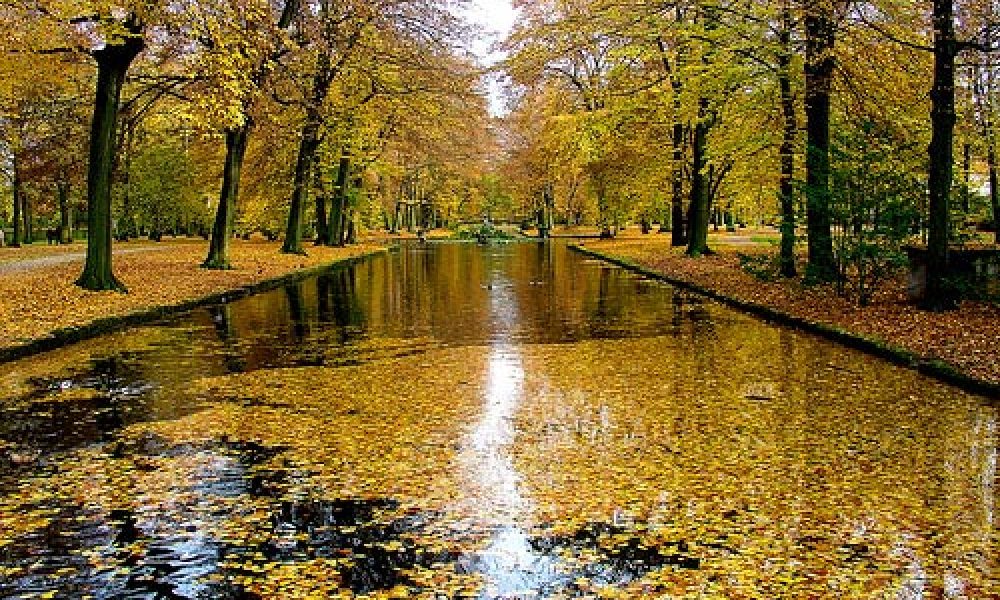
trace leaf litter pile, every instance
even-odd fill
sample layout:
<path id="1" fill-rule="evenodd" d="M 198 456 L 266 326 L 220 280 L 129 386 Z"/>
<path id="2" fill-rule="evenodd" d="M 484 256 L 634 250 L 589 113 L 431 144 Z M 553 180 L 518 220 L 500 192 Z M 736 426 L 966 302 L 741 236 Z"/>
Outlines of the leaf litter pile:
<path id="1" fill-rule="evenodd" d="M 8 438 L 0 453 L 0 596 L 48 597 L 328 598 L 921 598 L 985 598 L 1000 595 L 995 499 L 998 409 L 974 397 L 837 347 L 798 347 L 788 331 L 758 328 L 745 335 L 709 337 L 710 350 L 680 336 L 557 344 L 438 347 L 421 342 L 420 352 L 399 353 L 400 341 L 383 340 L 365 363 L 330 367 L 303 367 L 203 377 L 157 401 L 191 407 L 170 420 L 124 424 L 113 435 L 39 459 Z M 6 412 L 40 400 L 22 392 L 6 401 Z M 31 387 L 5 381 L 5 389 L 23 392 Z M 794 362 L 767 361 L 766 357 L 790 355 Z M 61 403 L 87 401 L 69 393 Z"/>

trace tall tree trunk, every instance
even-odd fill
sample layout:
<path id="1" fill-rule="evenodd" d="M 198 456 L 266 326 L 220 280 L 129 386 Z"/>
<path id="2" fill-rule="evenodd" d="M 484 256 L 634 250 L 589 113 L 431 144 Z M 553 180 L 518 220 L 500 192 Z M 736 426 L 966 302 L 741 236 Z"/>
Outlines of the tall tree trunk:
<path id="1" fill-rule="evenodd" d="M 339 162 L 337 178 L 334 190 L 334 195 L 331 203 L 330 218 L 328 233 L 327 246 L 345 246 L 345 220 L 347 208 L 347 200 L 351 162 L 351 156 L 345 147 Z"/>
<path id="2" fill-rule="evenodd" d="M 318 146 L 318 138 L 320 122 L 318 114 L 309 114 L 302 132 L 295 170 L 293 191 L 282 252 L 289 254 L 305 254 L 302 243 L 302 231 L 303 217 L 311 169 Z"/>
<path id="3" fill-rule="evenodd" d="M 346 233 L 345 234 L 345 245 L 353 245 L 357 243 L 359 213 L 356 209 L 352 208 L 348 210 L 348 217 L 345 226 Z"/>
<path id="4" fill-rule="evenodd" d="M 117 237 L 120 242 L 139 237 L 139 226 L 132 205 L 131 182 L 131 168 L 133 152 L 134 132 L 134 123 L 127 118 L 125 124 L 123 156 L 121 174 L 123 192 L 122 199 L 122 211 L 117 229 Z"/>
<path id="5" fill-rule="evenodd" d="M 125 287 L 114 275 L 112 269 L 112 218 L 111 203 L 113 158 L 115 151 L 114 140 L 122 88 L 128 68 L 144 47 L 141 25 L 133 14 L 124 23 L 128 35 L 118 43 L 110 44 L 92 53 L 98 65 L 98 73 L 90 145 L 88 179 L 88 240 L 86 262 L 82 273 L 76 283 L 83 288 L 95 291 L 112 290 L 125 292 Z"/>
<path id="6" fill-rule="evenodd" d="M 996 148 L 992 140 L 989 144 L 987 158 L 989 173 L 990 194 L 993 220 L 993 226 L 995 234 L 995 243 L 1000 245 L 1000 188 L 998 188 L 998 170 Z"/>
<path id="7" fill-rule="evenodd" d="M 220 196 L 212 231 L 208 255 L 202 265 L 203 268 L 223 270 L 232 268 L 230 261 L 230 243 L 233 236 L 233 226 L 238 199 L 241 174 L 253 121 L 248 112 L 248 107 L 244 106 L 244 124 L 226 130 L 226 152 Z M 300 0 L 286 0 L 277 24 L 278 29 L 288 29 L 292 24 L 300 6 Z M 256 86 L 261 86 L 270 68 L 265 60 L 258 63 L 249 76 Z"/>
<path id="8" fill-rule="evenodd" d="M 716 115 L 710 108 L 710 102 L 708 96 L 703 95 L 699 96 L 697 121 L 695 125 L 692 146 L 692 172 L 687 232 L 688 244 L 686 252 L 689 256 L 696 257 L 709 253 L 708 242 L 708 231 L 711 218 L 712 200 L 711 177 L 708 168 L 708 134 Z M 700 8 L 699 19 L 703 21 L 706 34 L 718 28 L 716 8 L 707 4 L 699 4 Z M 701 63 L 706 69 L 713 63 L 713 46 L 705 42 L 701 50 Z"/>
<path id="9" fill-rule="evenodd" d="M 353 245 L 357 243 L 358 231 L 360 227 L 360 213 L 358 204 L 362 196 L 364 185 L 364 178 L 359 174 L 354 180 L 353 184 L 354 196 L 357 201 L 348 203 L 346 209 L 344 231 L 344 245 Z M 435 227 L 432 222 L 431 228 Z"/>
<path id="10" fill-rule="evenodd" d="M 15 153 L 13 167 L 13 186 L 12 190 L 13 204 L 13 229 L 10 247 L 20 247 L 24 233 L 23 228 L 22 207 L 23 209 L 23 184 L 20 174 L 19 162 L 17 153 Z"/>
<path id="11" fill-rule="evenodd" d="M 64 244 L 68 244 L 72 242 L 72 228 L 71 209 L 69 201 L 70 191 L 70 184 L 65 181 L 59 181 L 57 185 L 58 200 L 60 216 L 60 243 Z"/>
<path id="12" fill-rule="evenodd" d="M 971 179 L 972 145 L 967 142 L 963 145 L 963 174 L 962 197 L 962 212 L 967 215 L 971 212 Z"/>
<path id="13" fill-rule="evenodd" d="M 672 140 L 672 160 L 673 164 L 671 202 L 671 246 L 678 247 L 686 245 L 688 241 L 688 230 L 686 220 L 684 196 L 683 192 L 684 184 L 683 164 L 684 160 L 684 126 L 677 117 L 673 125 Z M 680 110 L 680 102 L 678 98 L 675 102 L 675 112 Z"/>
<path id="14" fill-rule="evenodd" d="M 208 255 L 201 267 L 208 269 L 221 270 L 231 269 L 230 254 L 230 247 L 233 234 L 233 225 L 239 194 L 240 178 L 252 123 L 248 120 L 244 124 L 226 131 L 226 154 L 221 191 L 211 236 Z"/>
<path id="15" fill-rule="evenodd" d="M 708 232 L 711 215 L 711 193 L 709 183 L 707 179 L 707 138 L 710 124 L 709 103 L 708 98 L 700 98 L 699 103 L 698 123 L 696 123 L 692 148 L 693 152 L 693 169 L 690 196 L 688 239 L 687 255 L 695 257 L 709 253 L 708 242 Z"/>
<path id="16" fill-rule="evenodd" d="M 792 17 L 789 0 L 785 0 L 782 9 L 782 28 L 780 34 L 781 48 L 778 55 L 778 74 L 783 122 L 783 137 L 780 149 L 781 167 L 779 194 L 781 209 L 781 229 L 780 272 L 785 277 L 796 277 L 795 250 L 795 229 L 796 225 L 794 199 L 794 153 L 798 127 L 796 112 L 791 82 L 792 40 Z"/>
<path id="17" fill-rule="evenodd" d="M 809 276 L 817 281 L 833 281 L 837 276 L 831 227 L 830 186 L 830 122 L 832 79 L 834 67 L 834 19 L 831 0 L 808 0 L 805 20 L 806 28 L 806 61 L 805 66 L 806 88 L 807 146 L 806 164 L 807 172 L 807 212 Z"/>
<path id="18" fill-rule="evenodd" d="M 34 241 L 32 205 L 28 196 L 22 188 L 21 198 L 23 225 L 23 238 L 22 243 L 29 245 Z"/>
<path id="19" fill-rule="evenodd" d="M 326 189 L 323 182 L 322 171 L 317 160 L 314 160 L 313 166 L 314 176 L 314 182 L 313 186 L 315 197 L 315 210 L 316 234 L 315 245 L 320 246 L 325 244 L 328 235 L 327 230 L 328 226 L 327 203 Z"/>
<path id="20" fill-rule="evenodd" d="M 953 180 L 955 109 L 955 60 L 957 53 L 957 44 L 954 27 L 953 0 L 933 0 L 934 42 L 934 81 L 931 93 L 932 108 L 931 112 L 932 138 L 929 147 L 929 197 L 927 265 L 927 286 L 923 307 L 929 310 L 939 311 L 955 308 L 957 301 L 954 288 L 947 283 L 949 256 L 948 250 L 950 229 L 950 197 Z"/>
<path id="21" fill-rule="evenodd" d="M 663 66 L 669 76 L 672 93 L 673 118 L 672 137 L 672 163 L 670 216 L 671 230 L 671 245 L 675 247 L 687 245 L 687 225 L 685 217 L 683 190 L 683 172 L 685 148 L 684 139 L 684 124 L 681 117 L 682 108 L 681 95 L 683 85 L 680 74 L 681 50 L 677 52 L 677 64 L 671 65 L 663 38 L 658 37 L 657 42 Z M 681 9 L 679 4 L 675 9 L 677 22 L 681 22 Z"/>
<path id="22" fill-rule="evenodd" d="M 551 183 L 545 183 L 542 189 L 542 198 L 539 216 L 539 237 L 543 239 L 549 238 L 551 234 L 551 229 L 552 213 L 554 202 L 554 198 L 553 187 Z"/>
<path id="23" fill-rule="evenodd" d="M 616 232 L 613 228 L 612 218 L 610 214 L 610 207 L 607 198 L 607 187 L 603 176 L 597 176 L 595 179 L 598 213 L 598 217 L 601 230 L 599 235 L 601 239 L 614 239 Z"/>

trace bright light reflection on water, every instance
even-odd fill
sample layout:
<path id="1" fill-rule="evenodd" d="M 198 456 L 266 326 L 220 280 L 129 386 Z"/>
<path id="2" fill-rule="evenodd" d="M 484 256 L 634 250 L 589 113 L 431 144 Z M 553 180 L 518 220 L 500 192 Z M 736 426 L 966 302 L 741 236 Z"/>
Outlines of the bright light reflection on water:
<path id="1" fill-rule="evenodd" d="M 477 526 L 488 532 L 489 537 L 484 549 L 472 561 L 475 570 L 483 576 L 485 585 L 481 598 L 506 598 L 535 593 L 551 585 L 557 577 L 557 561 L 550 556 L 539 553 L 532 547 L 527 528 L 531 520 L 532 507 L 519 490 L 520 478 L 508 449 L 515 440 L 514 416 L 523 397 L 524 370 L 519 349 L 512 340 L 519 317 L 517 301 L 510 283 L 498 272 L 494 272 L 489 283 L 491 320 L 494 328 L 487 372 L 482 416 L 471 433 L 462 462 L 468 472 L 469 488 L 474 505 L 469 509 L 478 521 Z"/>

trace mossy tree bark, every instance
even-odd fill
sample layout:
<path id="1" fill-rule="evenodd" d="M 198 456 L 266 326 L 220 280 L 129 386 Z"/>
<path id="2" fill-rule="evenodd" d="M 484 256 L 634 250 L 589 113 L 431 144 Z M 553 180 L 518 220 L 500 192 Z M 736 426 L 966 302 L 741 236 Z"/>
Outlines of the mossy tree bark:
<path id="1" fill-rule="evenodd" d="M 347 208 L 347 197 L 349 189 L 350 175 L 352 160 L 348 151 L 344 148 L 339 162 L 336 182 L 332 201 L 328 226 L 327 246 L 345 246 L 346 234 L 345 220 Z"/>
<path id="2" fill-rule="evenodd" d="M 282 248 L 282 253 L 305 255 L 302 240 L 302 229 L 305 205 L 309 186 L 309 178 L 319 142 L 319 130 L 320 124 L 319 115 L 310 111 L 302 132 L 294 176 L 294 185 L 287 223 L 285 239 Z"/>
<path id="3" fill-rule="evenodd" d="M 791 72 L 792 54 L 792 35 L 793 21 L 789 0 L 785 0 L 782 9 L 782 26 L 779 36 L 780 48 L 778 56 L 778 74 L 783 122 L 783 135 L 780 149 L 781 169 L 779 188 L 779 196 L 781 208 L 781 217 L 780 273 L 785 277 L 796 277 L 795 244 L 795 232 L 796 224 L 794 200 L 795 146 L 798 129 L 795 102 L 792 90 Z"/>
<path id="4" fill-rule="evenodd" d="M 69 199 L 70 193 L 70 184 L 66 181 L 61 181 L 57 183 L 57 190 L 60 218 L 60 244 L 68 244 L 72 242 L 72 220 L 70 203 Z"/>
<path id="5" fill-rule="evenodd" d="M 23 227 L 23 236 L 22 243 L 29 245 L 33 243 L 34 239 L 32 205 L 30 199 L 22 187 L 21 192 L 21 203 Z"/>
<path id="6" fill-rule="evenodd" d="M 688 240 L 684 195 L 685 126 L 681 116 L 682 110 L 681 94 L 683 85 L 679 72 L 682 53 L 678 48 L 675 64 L 671 64 L 666 45 L 662 38 L 658 37 L 657 42 L 663 66 L 669 77 L 672 95 L 673 120 L 671 145 L 672 149 L 671 159 L 672 163 L 670 215 L 671 246 L 678 247 L 686 245 Z M 676 18 L 679 23 L 682 19 L 681 9 L 679 4 L 676 10 Z"/>
<path id="7" fill-rule="evenodd" d="M 597 176 L 595 182 L 600 230 L 600 239 L 612 239 L 616 237 L 617 230 L 613 215 L 611 215 L 610 205 L 607 198 L 607 187 L 605 182 L 603 176 Z"/>
<path id="8" fill-rule="evenodd" d="M 22 183 L 20 175 L 19 162 L 16 152 L 13 159 L 13 183 L 12 187 L 13 207 L 12 217 L 13 221 L 13 229 L 10 247 L 20 247 L 23 235 L 22 208 L 23 198 Z"/>
<path id="9" fill-rule="evenodd" d="M 834 281 L 837 276 L 832 234 L 832 220 L 830 204 L 830 122 L 832 81 L 835 64 L 833 53 L 835 38 L 834 14 L 831 0 L 808 0 L 806 7 L 806 60 L 805 64 L 806 86 L 807 152 L 806 159 L 807 183 L 808 275 L 816 281 Z"/>
<path id="10" fill-rule="evenodd" d="M 958 303 L 953 288 L 947 281 L 949 257 L 948 252 L 950 228 L 950 198 L 954 172 L 954 130 L 956 122 L 955 103 L 955 64 L 958 48 L 955 32 L 953 0 L 934 0 L 933 7 L 934 43 L 934 81 L 931 93 L 932 108 L 931 112 L 932 138 L 928 149 L 929 161 L 928 189 L 929 193 L 928 220 L 927 287 L 922 307 L 935 311 L 950 310 Z"/>
<path id="11" fill-rule="evenodd" d="M 684 197 L 684 178 L 683 167 L 685 150 L 684 145 L 684 124 L 678 121 L 673 124 L 672 140 L 673 152 L 672 156 L 673 168 L 671 187 L 671 245 L 677 247 L 686 245 L 688 241 L 688 235 Z M 680 103 L 678 99 L 676 110 L 679 110 Z"/>
<path id="12" fill-rule="evenodd" d="M 313 245 L 320 246 L 325 244 L 327 237 L 327 229 L 329 225 L 327 211 L 327 191 L 323 181 L 322 172 L 318 161 L 314 161 L 313 168 L 313 188 L 315 196 L 315 209 L 316 237 Z"/>
<path id="13" fill-rule="evenodd" d="M 128 68 L 144 47 L 141 24 L 135 15 L 130 15 L 123 23 L 127 35 L 116 43 L 110 43 L 92 53 L 98 65 L 98 72 L 93 120 L 91 130 L 88 177 L 88 235 L 87 254 L 84 269 L 76 283 L 82 288 L 95 291 L 126 291 L 125 287 L 115 276 L 112 269 L 112 238 L 113 234 L 111 204 L 112 174 L 115 150 L 115 136 L 122 88 Z"/>
<path id="14" fill-rule="evenodd" d="M 987 154 L 987 159 L 989 174 L 990 193 L 993 221 L 993 226 L 995 233 L 995 243 L 1000 245 L 1000 189 L 998 189 L 998 170 L 996 149 L 994 143 L 990 141 Z"/>
<path id="15" fill-rule="evenodd" d="M 708 242 L 708 232 L 711 214 L 711 191 L 707 175 L 707 139 L 711 118 L 708 98 L 702 98 L 699 102 L 699 117 L 695 127 L 693 145 L 692 143 L 693 159 L 690 200 L 687 255 L 695 257 L 709 253 Z"/>
<path id="16" fill-rule="evenodd" d="M 688 243 L 686 251 L 687 255 L 695 257 L 710 253 L 708 245 L 708 232 L 711 220 L 713 191 L 712 186 L 712 174 L 709 170 L 708 159 L 708 135 L 716 120 L 718 113 L 712 108 L 710 98 L 702 93 L 699 98 L 697 120 L 695 124 L 692 145 L 692 170 L 687 233 Z M 704 29 L 707 34 L 717 29 L 719 24 L 716 6 L 702 5 L 699 17 L 703 22 Z M 709 68 L 714 60 L 714 51 L 712 45 L 705 43 L 701 50 L 701 62 L 703 67 Z"/>
<path id="17" fill-rule="evenodd" d="M 242 125 L 226 131 L 226 155 L 223 173 L 223 182 L 210 241 L 209 253 L 202 267 L 207 269 L 224 270 L 232 268 L 230 261 L 230 245 L 233 234 L 233 223 L 239 192 L 240 177 L 252 123 L 248 121 Z"/>
<path id="18" fill-rule="evenodd" d="M 360 226 L 360 214 L 357 208 L 356 202 L 348 202 L 346 209 L 344 229 L 344 245 L 353 245 L 357 244 L 358 233 Z M 358 176 L 354 179 L 353 188 L 355 194 L 355 198 L 359 198 L 363 192 L 364 180 L 362 176 Z M 432 215 L 432 223 L 431 228 L 434 227 Z"/>

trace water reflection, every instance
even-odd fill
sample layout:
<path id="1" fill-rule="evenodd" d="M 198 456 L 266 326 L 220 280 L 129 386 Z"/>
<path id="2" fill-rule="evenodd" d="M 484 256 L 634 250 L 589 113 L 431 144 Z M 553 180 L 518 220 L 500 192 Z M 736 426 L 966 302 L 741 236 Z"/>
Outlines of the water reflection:
<path id="1" fill-rule="evenodd" d="M 513 341 L 519 319 L 518 301 L 511 282 L 498 270 L 494 270 L 486 286 L 489 291 L 489 307 L 493 330 L 488 361 L 482 417 L 471 433 L 467 452 L 462 461 L 471 479 L 469 487 L 474 490 L 474 513 L 490 536 L 483 551 L 471 559 L 472 569 L 485 577 L 485 587 L 481 598 L 518 597 L 547 587 L 556 573 L 554 558 L 534 551 L 528 532 L 532 509 L 520 492 L 518 475 L 509 451 L 515 437 L 514 418 L 523 395 L 524 372 L 519 349 Z"/>

